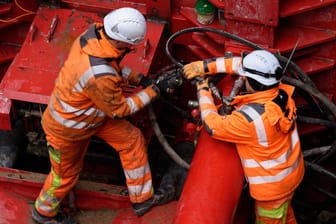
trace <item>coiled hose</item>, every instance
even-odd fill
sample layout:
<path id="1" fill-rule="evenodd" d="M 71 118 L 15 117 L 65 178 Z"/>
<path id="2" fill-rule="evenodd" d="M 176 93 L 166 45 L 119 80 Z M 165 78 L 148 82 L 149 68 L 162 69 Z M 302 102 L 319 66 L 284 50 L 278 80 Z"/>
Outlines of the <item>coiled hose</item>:
<path id="1" fill-rule="evenodd" d="M 284 76 L 282 80 L 286 83 L 290 84 L 299 88 L 309 93 L 311 97 L 314 97 L 320 101 L 324 105 L 327 110 L 328 118 L 332 121 L 323 120 L 319 119 L 323 123 L 327 123 L 334 128 L 336 124 L 334 121 L 336 118 L 336 105 L 331 101 L 323 94 L 318 90 L 314 83 L 302 69 L 293 62 L 287 58 L 283 56 L 276 54 L 277 57 L 282 64 L 288 64 L 286 73 L 291 76 Z M 165 52 L 169 59 L 177 66 L 182 69 L 183 68 L 183 64 L 176 60 L 172 55 L 170 51 L 170 46 L 174 39 L 182 35 L 187 33 L 198 32 L 209 32 L 217 34 L 236 41 L 249 47 L 253 49 L 266 50 L 258 45 L 254 43 L 236 35 L 229 33 L 225 31 L 207 27 L 191 27 L 179 31 L 170 36 L 166 43 Z M 154 130 L 155 133 L 159 141 L 165 150 L 168 154 L 176 163 L 185 168 L 189 168 L 189 164 L 182 159 L 170 146 L 164 137 L 156 121 L 156 117 L 153 111 L 152 107 L 149 107 L 149 113 Z M 313 121 L 316 122 L 316 119 L 308 119 L 306 117 L 300 120 L 307 122 Z M 336 141 L 331 145 L 335 146 Z M 332 156 L 330 152 L 328 156 Z M 313 102 L 317 103 L 314 99 Z M 331 149 L 330 151 L 336 151 Z"/>

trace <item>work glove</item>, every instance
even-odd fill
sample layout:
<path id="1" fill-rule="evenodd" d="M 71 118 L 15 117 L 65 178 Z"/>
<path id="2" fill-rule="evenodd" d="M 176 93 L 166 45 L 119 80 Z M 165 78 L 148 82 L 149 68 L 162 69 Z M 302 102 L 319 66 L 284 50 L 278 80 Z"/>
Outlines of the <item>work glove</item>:
<path id="1" fill-rule="evenodd" d="M 192 79 L 199 77 L 199 78 L 203 78 L 207 75 L 209 75 L 217 73 L 216 59 L 207 59 L 207 60 L 191 62 L 191 63 L 185 65 L 183 68 L 185 78 L 189 80 Z"/>
<path id="2" fill-rule="evenodd" d="M 173 75 L 175 76 L 161 76 L 157 79 L 156 84 L 156 85 L 159 89 L 161 93 L 173 93 L 176 87 L 181 85 L 182 84 L 182 80 L 180 76 L 179 76 Z"/>
<path id="3" fill-rule="evenodd" d="M 207 90 L 211 89 L 209 87 L 208 79 L 203 79 L 201 80 L 196 83 L 197 91 L 203 90 Z"/>
<path id="4" fill-rule="evenodd" d="M 172 93 L 174 92 L 174 88 L 170 85 L 169 80 L 170 79 L 158 79 L 156 83 L 156 85 L 159 89 L 161 93 Z"/>
<path id="5" fill-rule="evenodd" d="M 139 75 L 142 76 L 140 80 L 139 85 L 140 85 L 144 88 L 145 88 L 155 83 L 155 81 L 153 79 L 146 76 L 142 74 Z"/>
<path id="6" fill-rule="evenodd" d="M 188 64 L 184 65 L 183 69 L 185 78 L 189 80 L 194 78 L 197 77 L 204 77 L 205 75 L 204 65 L 203 61 L 196 61 Z"/>

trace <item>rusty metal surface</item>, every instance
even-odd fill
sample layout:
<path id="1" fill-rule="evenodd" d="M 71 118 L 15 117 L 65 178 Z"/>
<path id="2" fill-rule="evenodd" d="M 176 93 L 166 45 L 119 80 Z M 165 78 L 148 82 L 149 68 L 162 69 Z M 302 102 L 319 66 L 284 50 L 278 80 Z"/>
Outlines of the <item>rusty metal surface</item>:
<path id="1" fill-rule="evenodd" d="M 0 86 L 5 97 L 17 100 L 43 104 L 47 104 L 57 76 L 58 72 L 66 59 L 72 43 L 78 35 L 88 28 L 89 25 L 95 22 L 101 22 L 102 18 L 94 13 L 84 12 L 76 10 L 62 9 L 40 8 L 32 24 L 26 39 L 19 53 L 5 75 Z M 129 54 L 123 59 L 122 64 L 128 65 L 134 69 L 145 74 L 149 72 L 154 54 L 158 44 L 163 29 L 163 25 L 158 23 L 148 22 L 148 31 L 144 42 L 139 45 L 135 53 Z"/>

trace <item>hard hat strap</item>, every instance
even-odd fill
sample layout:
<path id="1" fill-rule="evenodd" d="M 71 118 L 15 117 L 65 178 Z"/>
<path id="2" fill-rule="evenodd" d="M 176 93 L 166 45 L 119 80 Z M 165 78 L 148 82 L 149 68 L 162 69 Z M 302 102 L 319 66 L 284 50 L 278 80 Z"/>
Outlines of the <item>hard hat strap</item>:
<path id="1" fill-rule="evenodd" d="M 257 75 L 262 76 L 266 78 L 274 77 L 275 78 L 277 77 L 276 74 L 264 73 L 259 71 L 255 71 L 257 70 L 247 68 L 243 65 L 242 67 L 244 71 Z"/>

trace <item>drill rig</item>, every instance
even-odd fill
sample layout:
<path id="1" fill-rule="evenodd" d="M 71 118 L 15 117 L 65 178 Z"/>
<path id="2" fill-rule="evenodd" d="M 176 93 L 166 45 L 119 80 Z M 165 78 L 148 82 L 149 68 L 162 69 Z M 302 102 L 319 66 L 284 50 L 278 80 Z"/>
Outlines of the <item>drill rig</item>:
<path id="1" fill-rule="evenodd" d="M 0 205 L 1 223 L 30 223 L 30 209 L 42 186 L 44 179 L 50 168 L 45 139 L 40 122 L 41 116 L 47 104 L 58 73 L 65 60 L 74 39 L 94 22 L 101 22 L 104 15 L 114 9 L 122 7 L 133 7 L 142 12 L 147 20 L 147 36 L 134 54 L 127 55 L 122 62 L 150 77 L 171 79 L 175 89 L 174 94 L 163 94 L 153 105 L 128 119 L 142 130 L 148 142 L 149 157 L 153 175 L 154 186 L 158 187 L 166 175 L 177 170 L 180 181 L 174 181 L 177 192 L 169 203 L 155 207 L 143 217 L 136 217 L 132 212 L 118 155 L 99 139 L 92 139 L 86 158 L 81 178 L 74 190 L 64 202 L 64 206 L 77 214 L 81 223 L 91 223 L 98 220 L 102 223 L 253 223 L 253 203 L 244 184 L 244 179 L 239 159 L 233 145 L 212 140 L 199 126 L 199 116 L 197 107 L 195 86 L 181 77 L 181 66 L 188 62 L 227 55 L 239 55 L 243 52 L 255 49 L 265 49 L 277 54 L 280 61 L 287 68 L 283 82 L 296 86 L 295 99 L 298 110 L 298 127 L 306 168 L 306 175 L 293 199 L 293 206 L 299 223 L 334 223 L 336 219 L 335 165 L 333 164 L 336 148 L 335 136 L 336 100 L 334 96 L 336 89 L 336 0 L 317 1 L 313 0 L 298 1 L 282 0 L 210 0 L 206 2 L 211 10 L 200 8 L 205 0 L 164 1 L 150 0 L 119 1 L 111 0 L 34 0 L 30 1 L 16 0 L 0 0 L 0 28 L 2 32 L 0 39 L 0 190 L 2 201 Z M 230 101 L 234 95 L 235 79 L 224 74 L 220 80 L 214 80 L 213 87 L 220 92 L 223 103 Z M 125 95 L 139 91 L 136 87 L 128 86 Z"/>

